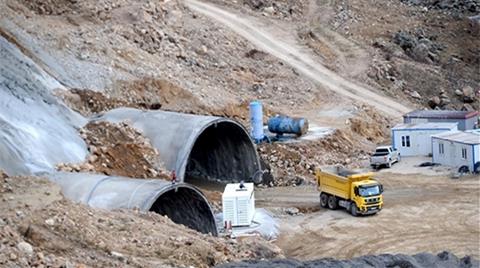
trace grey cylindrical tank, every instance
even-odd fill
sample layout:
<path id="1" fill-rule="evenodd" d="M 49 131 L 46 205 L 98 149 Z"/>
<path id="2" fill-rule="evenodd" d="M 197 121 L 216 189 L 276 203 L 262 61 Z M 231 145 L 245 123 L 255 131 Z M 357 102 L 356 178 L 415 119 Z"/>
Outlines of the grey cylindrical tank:
<path id="1" fill-rule="evenodd" d="M 61 186 L 63 194 L 68 198 L 74 201 L 88 205 L 92 207 L 110 210 L 115 209 L 130 209 L 137 208 L 143 212 L 151 211 L 166 215 L 176 223 L 183 224 L 202 233 L 210 233 L 217 236 L 217 230 L 213 213 L 204 195 L 197 189 L 189 184 L 181 183 L 173 183 L 168 181 L 157 179 L 149 179 L 149 180 L 81 173 L 70 173 L 60 172 L 60 173 L 46 175 L 53 181 Z"/>

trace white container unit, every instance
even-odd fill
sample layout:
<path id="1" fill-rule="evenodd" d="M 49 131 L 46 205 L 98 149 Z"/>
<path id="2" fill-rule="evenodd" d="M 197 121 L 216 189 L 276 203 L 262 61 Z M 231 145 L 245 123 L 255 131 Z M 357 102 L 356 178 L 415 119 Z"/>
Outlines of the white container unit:
<path id="1" fill-rule="evenodd" d="M 232 184 L 227 184 L 224 191 L 222 196 L 223 212 L 223 223 L 231 223 L 231 227 L 238 226 L 249 226 L 253 219 L 255 212 L 254 187 L 253 183 L 236 183 Z"/>
<path id="2" fill-rule="evenodd" d="M 443 132 L 453 131 L 457 130 L 457 123 L 432 123 L 427 123 L 399 124 L 392 128 L 392 146 L 397 149 L 401 156 L 424 156 L 432 154 L 432 148 L 431 139 L 432 135 L 439 134 Z"/>
<path id="3" fill-rule="evenodd" d="M 456 168 L 467 166 L 469 171 L 471 172 L 479 169 L 480 165 L 480 132 L 458 131 L 453 131 L 434 135 L 432 137 L 432 147 L 433 149 L 432 162 Z"/>

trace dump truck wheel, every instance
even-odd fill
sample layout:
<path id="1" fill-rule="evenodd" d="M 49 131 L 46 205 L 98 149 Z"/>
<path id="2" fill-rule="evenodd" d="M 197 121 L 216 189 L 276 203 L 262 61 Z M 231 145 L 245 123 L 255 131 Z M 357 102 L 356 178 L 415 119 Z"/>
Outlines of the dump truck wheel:
<path id="1" fill-rule="evenodd" d="M 358 209 L 355 203 L 352 203 L 350 207 L 350 209 L 351 215 L 356 217 L 357 215 L 358 217 Z"/>
<path id="2" fill-rule="evenodd" d="M 337 209 L 338 205 L 337 198 L 334 196 L 329 196 L 328 201 L 328 208 L 333 210 Z"/>
<path id="3" fill-rule="evenodd" d="M 326 208 L 328 205 L 328 195 L 324 193 L 321 193 L 320 196 L 320 203 L 321 207 Z"/>

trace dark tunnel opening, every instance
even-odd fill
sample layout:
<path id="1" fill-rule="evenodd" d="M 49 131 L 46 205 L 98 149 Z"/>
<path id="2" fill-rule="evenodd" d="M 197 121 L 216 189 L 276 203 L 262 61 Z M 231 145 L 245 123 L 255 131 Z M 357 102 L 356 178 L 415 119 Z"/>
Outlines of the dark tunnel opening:
<path id="1" fill-rule="evenodd" d="M 220 182 L 224 183 L 244 181 L 251 181 L 258 170 L 258 158 L 255 147 L 244 129 L 236 124 L 231 122 L 219 122 L 208 127 L 198 137 L 191 151 L 186 168 L 185 177 L 185 182 L 203 186 L 208 182 Z"/>
<path id="2" fill-rule="evenodd" d="M 215 220 L 211 209 L 206 200 L 196 191 L 192 189 L 183 187 L 184 188 L 180 188 L 170 190 L 160 195 L 149 210 L 163 215 L 167 215 L 173 222 L 184 225 L 190 228 L 206 234 L 210 233 L 215 236 L 218 235 Z"/>

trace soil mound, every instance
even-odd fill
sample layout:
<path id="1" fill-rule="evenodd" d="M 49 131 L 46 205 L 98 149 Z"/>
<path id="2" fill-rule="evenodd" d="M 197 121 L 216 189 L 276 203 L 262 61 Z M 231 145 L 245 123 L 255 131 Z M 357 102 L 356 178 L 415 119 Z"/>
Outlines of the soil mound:
<path id="1" fill-rule="evenodd" d="M 169 174 L 162 166 L 158 157 L 158 152 L 153 148 L 148 139 L 144 138 L 139 131 L 131 127 L 126 123 L 117 124 L 106 122 L 91 122 L 79 131 L 88 146 L 89 154 L 85 163 L 79 165 L 73 164 L 60 164 L 57 169 L 68 172 L 75 171 L 94 171 L 98 173 L 103 173 L 107 175 L 114 175 L 138 178 L 169 178 Z"/>

